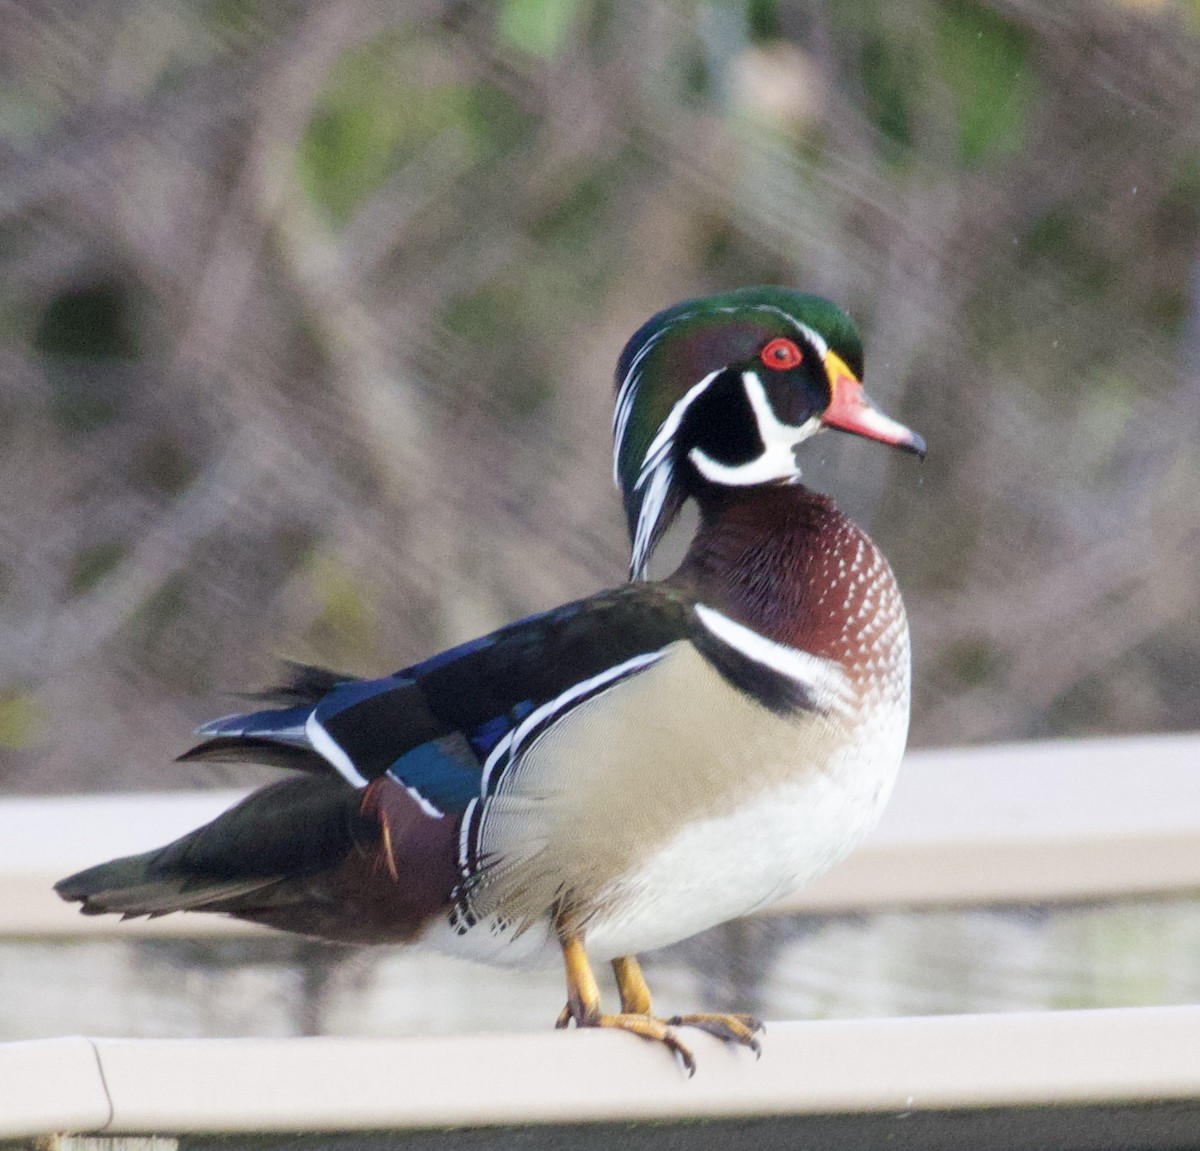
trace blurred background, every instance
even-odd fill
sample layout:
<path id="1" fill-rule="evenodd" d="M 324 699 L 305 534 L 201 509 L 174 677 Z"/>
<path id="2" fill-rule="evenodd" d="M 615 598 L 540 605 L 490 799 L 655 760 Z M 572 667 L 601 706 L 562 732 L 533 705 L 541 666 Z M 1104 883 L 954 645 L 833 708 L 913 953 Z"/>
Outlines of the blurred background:
<path id="1" fill-rule="evenodd" d="M 611 371 L 623 342 L 648 314 L 681 298 L 763 281 L 793 285 L 838 299 L 864 329 L 871 395 L 929 441 L 926 464 L 832 435 L 813 443 L 807 475 L 868 526 L 896 567 L 912 615 L 915 655 L 914 747 L 1200 728 L 1200 6 L 1197 0 L 663 0 L 360 0 L 164 3 L 160 0 L 0 1 L 0 794 L 246 785 L 266 777 L 256 769 L 172 765 L 197 722 L 236 707 L 229 694 L 273 681 L 284 656 L 379 675 L 510 620 L 623 580 L 628 549 L 610 470 Z M 970 1006 L 964 986 L 997 987 L 994 971 L 1010 927 L 1041 955 L 1050 930 L 1084 942 L 1059 963 L 1067 1001 L 1114 939 L 1144 938 L 1120 908 L 1097 944 L 1086 928 L 983 917 L 825 925 L 831 980 L 880 948 L 936 995 L 879 993 L 879 959 L 853 1008 L 819 982 L 780 1001 L 789 1014 Z M 197 944 L 162 970 L 192 972 L 248 969 L 241 947 L 282 958 L 303 986 L 325 985 L 332 953 L 291 943 Z M 778 954 L 784 926 L 744 925 L 676 957 L 682 983 L 720 954 Z M 0 985 L 66 958 L 0 951 Z M 953 988 L 930 957 L 971 951 L 981 961 Z M 1200 919 L 1184 904 L 1163 930 L 1194 953 Z M 0 1037 L 29 1033 L 30 1000 L 8 996 Z M 1176 994 L 1196 995 L 1191 969 L 1165 978 Z"/>

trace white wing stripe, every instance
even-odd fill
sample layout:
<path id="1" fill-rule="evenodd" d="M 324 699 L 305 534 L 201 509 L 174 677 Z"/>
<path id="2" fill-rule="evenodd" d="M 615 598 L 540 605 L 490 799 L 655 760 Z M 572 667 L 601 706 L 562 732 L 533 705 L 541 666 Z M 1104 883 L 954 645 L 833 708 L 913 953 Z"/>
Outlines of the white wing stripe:
<path id="1" fill-rule="evenodd" d="M 458 860 L 461 873 L 465 877 L 469 875 L 470 835 L 471 825 L 475 810 L 479 802 L 479 798 L 472 798 L 464 810 L 460 823 Z"/>
<path id="2" fill-rule="evenodd" d="M 308 718 L 305 725 L 305 732 L 314 749 L 324 758 L 349 782 L 359 788 L 365 787 L 368 781 L 357 769 L 346 753 L 320 724 L 314 711 Z"/>
<path id="3" fill-rule="evenodd" d="M 485 762 L 481 780 L 481 794 L 487 794 L 491 776 L 498 762 L 509 754 L 513 741 L 514 735 L 517 729 L 514 728 L 505 734 L 492 750 Z"/>
<path id="4" fill-rule="evenodd" d="M 510 761 L 520 754 L 520 746 L 533 730 L 578 699 L 655 662 L 663 656 L 662 650 L 641 654 L 576 684 L 558 696 L 537 708 L 498 744 L 486 761 L 480 792 L 488 794 L 491 774 L 502 757 Z"/>
<path id="5" fill-rule="evenodd" d="M 442 819 L 445 813 L 425 797 L 415 788 L 410 785 L 404 784 L 404 788 L 409 795 L 418 805 L 424 814 L 432 818 Z"/>

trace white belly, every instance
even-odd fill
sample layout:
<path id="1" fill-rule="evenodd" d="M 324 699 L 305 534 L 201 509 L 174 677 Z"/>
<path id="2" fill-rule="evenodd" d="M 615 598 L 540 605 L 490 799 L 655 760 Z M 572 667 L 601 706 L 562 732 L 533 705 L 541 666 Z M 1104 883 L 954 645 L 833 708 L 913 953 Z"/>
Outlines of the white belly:
<path id="1" fill-rule="evenodd" d="M 424 943 L 488 962 L 522 964 L 558 958 L 549 913 L 563 906 L 594 959 L 607 959 L 661 947 L 762 907 L 799 889 L 843 858 L 876 823 L 890 794 L 905 744 L 908 721 L 907 651 L 899 652 L 890 689 L 859 698 L 850 711 L 774 715 L 732 687 L 688 644 L 680 643 L 653 667 L 576 709 L 527 752 L 496 793 L 493 821 L 485 824 L 481 856 L 497 862 L 469 898 L 478 921 L 468 929 L 447 923 L 430 928 Z M 670 706 L 648 711 L 646 699 L 669 700 Z"/>
<path id="2" fill-rule="evenodd" d="M 585 943 L 593 960 L 601 961 L 663 947 L 716 925 L 750 913 L 792 894 L 845 857 L 877 822 L 890 795 L 905 745 L 909 709 L 906 700 L 880 713 L 861 741 L 836 753 L 822 771 L 801 774 L 785 784 L 759 793 L 728 814 L 690 823 L 634 869 L 609 885 L 595 900 L 599 912 L 586 924 Z M 421 941 L 428 947 L 494 964 L 528 966 L 562 962 L 549 917 L 544 917 L 520 934 L 491 917 L 460 933 L 444 921 L 432 926 Z"/>
<path id="3" fill-rule="evenodd" d="M 790 785 L 757 797 L 728 815 L 689 825 L 632 874 L 622 879 L 601 903 L 609 908 L 587 926 L 588 951 L 601 960 L 661 947 L 759 909 L 794 893 L 845 857 L 877 822 L 892 790 L 903 748 L 905 722 L 886 750 L 878 743 L 845 750 L 826 772 L 805 776 Z"/>

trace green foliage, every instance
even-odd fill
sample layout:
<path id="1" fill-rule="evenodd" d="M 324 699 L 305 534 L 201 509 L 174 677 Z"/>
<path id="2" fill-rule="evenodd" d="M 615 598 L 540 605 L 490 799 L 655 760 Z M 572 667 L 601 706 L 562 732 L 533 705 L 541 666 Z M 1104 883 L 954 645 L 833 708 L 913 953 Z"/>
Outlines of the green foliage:
<path id="1" fill-rule="evenodd" d="M 498 7 L 497 30 L 501 41 L 533 56 L 548 60 L 554 58 L 562 48 L 571 29 L 579 17 L 583 5 L 581 0 L 502 0 Z"/>
<path id="2" fill-rule="evenodd" d="M 1110 287 L 1119 273 L 1110 251 L 1105 248 L 1102 237 L 1091 227 L 1080 205 L 1061 204 L 1053 207 L 1030 223 L 1020 255 L 1021 261 L 1029 271 L 1040 279 L 1052 276 L 1064 291 L 1074 298 L 1093 298 Z"/>
<path id="3" fill-rule="evenodd" d="M 465 343 L 482 351 L 494 345 L 497 337 L 513 322 L 519 322 L 519 298 L 512 288 L 492 285 L 466 296 L 451 301 L 443 317 L 444 326 L 451 332 L 462 337 Z"/>
<path id="4" fill-rule="evenodd" d="M 535 222 L 531 231 L 537 241 L 553 245 L 566 252 L 580 253 L 595 239 L 606 218 L 605 209 L 609 199 L 609 190 L 600 174 L 587 174 L 574 185 L 566 197 Z"/>
<path id="5" fill-rule="evenodd" d="M 25 750 L 36 745 L 46 724 L 46 717 L 32 690 L 14 688 L 0 691 L 0 749 L 15 751 Z"/>
<path id="6" fill-rule="evenodd" d="M 129 622 L 129 631 L 139 645 L 149 653 L 162 643 L 169 629 L 184 618 L 191 601 L 188 589 L 188 576 L 178 572 L 165 580 L 150 597 L 141 604 Z"/>
<path id="7" fill-rule="evenodd" d="M 1028 66 L 1029 47 L 1027 34 L 1013 22 L 993 10 L 968 0 L 942 0 L 936 25 L 938 71 L 952 93 L 957 120 L 959 158 L 966 167 L 973 167 L 991 155 L 1011 155 L 1021 151 L 1028 109 L 1036 93 L 1036 85 Z"/>
<path id="8" fill-rule="evenodd" d="M 713 95 L 714 85 L 713 71 L 705 53 L 697 46 L 693 50 L 682 52 L 678 67 L 678 71 L 681 79 L 681 98 L 688 104 L 697 105 Z"/>
<path id="9" fill-rule="evenodd" d="M 778 0 L 746 0 L 746 24 L 750 39 L 755 42 L 767 42 L 778 39 L 781 33 L 781 25 Z"/>
<path id="10" fill-rule="evenodd" d="M 442 319 L 447 330 L 461 337 L 465 346 L 475 349 L 480 368 L 490 383 L 491 395 L 511 417 L 526 418 L 554 394 L 551 384 L 527 350 L 535 344 L 534 334 L 529 330 L 529 302 L 526 291 L 514 283 L 489 285 L 469 295 L 451 301 Z M 522 339 L 513 341 L 513 332 L 522 333 Z"/>
<path id="11" fill-rule="evenodd" d="M 470 159 L 479 161 L 513 147 L 527 127 L 508 95 L 485 83 L 475 85 L 460 78 L 452 60 L 427 44 L 413 44 L 400 37 L 387 37 L 345 54 L 332 71 L 299 150 L 298 169 L 304 188 L 335 224 L 344 224 L 369 196 L 441 135 L 456 131 L 467 144 Z"/>
<path id="12" fill-rule="evenodd" d="M 902 162 L 916 145 L 917 124 L 933 136 L 953 133 L 953 161 L 965 168 L 974 168 L 989 158 L 1013 155 L 1022 148 L 1029 109 L 1037 95 L 1037 84 L 1029 66 L 1029 36 L 1018 24 L 974 0 L 940 0 L 929 22 L 907 20 L 898 6 L 878 0 L 862 0 L 839 7 L 833 14 L 849 43 L 858 44 L 857 77 L 863 89 L 865 113 L 881 133 L 885 160 Z M 946 111 L 954 118 L 946 124 Z"/>
<path id="13" fill-rule="evenodd" d="M 74 555 L 68 577 L 68 593 L 73 596 L 85 594 L 93 588 L 115 568 L 127 551 L 127 547 L 122 541 L 105 541 L 82 549 Z"/>
<path id="14" fill-rule="evenodd" d="M 127 295 L 121 288 L 109 281 L 70 289 L 54 297 L 43 313 L 34 341 L 35 348 L 44 355 L 72 362 L 91 362 L 135 359 L 138 353 L 138 344 Z"/>
<path id="15" fill-rule="evenodd" d="M 980 688 L 998 677 L 1003 669 L 1003 662 L 993 643 L 984 637 L 966 637 L 949 648 L 946 654 L 946 669 L 958 689 Z"/>
<path id="16" fill-rule="evenodd" d="M 56 424 L 66 433 L 87 434 L 112 422 L 119 415 L 121 396 L 116 376 L 96 369 L 135 360 L 141 352 L 129 294 L 115 283 L 106 281 L 68 289 L 55 296 L 41 314 L 33 339 L 34 350 L 40 354 L 51 391 L 51 412 Z"/>
<path id="17" fill-rule="evenodd" d="M 355 571 L 338 556 L 330 551 L 319 550 L 312 553 L 307 560 L 308 583 L 317 612 L 307 631 L 306 640 L 322 658 L 331 662 L 355 664 L 369 660 L 373 653 L 378 627 L 377 615 L 370 591 Z"/>
<path id="18" fill-rule="evenodd" d="M 864 38 L 860 59 L 861 79 L 865 96 L 865 111 L 881 132 L 887 147 L 887 159 L 898 159 L 913 146 L 913 115 L 912 100 L 919 87 L 914 55 L 905 51 L 901 42 L 871 30 Z"/>

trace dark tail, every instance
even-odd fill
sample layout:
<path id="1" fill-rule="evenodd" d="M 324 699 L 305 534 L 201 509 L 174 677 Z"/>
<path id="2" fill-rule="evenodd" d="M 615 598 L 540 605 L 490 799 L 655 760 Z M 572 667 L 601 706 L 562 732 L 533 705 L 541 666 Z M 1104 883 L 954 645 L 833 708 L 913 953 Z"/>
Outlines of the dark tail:
<path id="1" fill-rule="evenodd" d="M 83 914 L 117 913 L 124 917 L 159 916 L 175 911 L 219 912 L 291 932 L 348 943 L 403 942 L 418 934 L 431 916 L 447 914 L 459 882 L 457 822 L 430 816 L 406 788 L 384 776 L 357 790 L 338 776 L 304 776 L 283 780 L 254 793 L 215 820 L 156 851 L 110 861 L 64 879 L 55 888 L 64 900 L 80 902 Z"/>
<path id="2" fill-rule="evenodd" d="M 315 709 L 329 693 L 345 686 L 353 695 L 352 679 L 319 669 L 300 667 L 289 684 L 258 698 L 276 706 L 215 721 L 199 729 L 205 741 L 180 758 L 251 760 L 299 770 L 303 773 L 258 790 L 208 824 L 159 849 L 97 865 L 59 882 L 55 889 L 64 900 L 79 902 L 84 915 L 115 913 L 125 917 L 160 916 L 177 910 L 221 912 L 286 930 L 352 943 L 410 939 L 430 916 L 446 912 L 459 881 L 457 821 L 430 814 L 421 800 L 384 774 L 359 788 L 347 780 L 314 748 L 308 734 Z"/>
<path id="3" fill-rule="evenodd" d="M 64 900 L 81 902 L 83 914 L 119 913 L 125 917 L 158 916 L 180 910 L 242 912 L 273 902 L 282 886 L 336 868 L 350 853 L 372 849 L 379 838 L 379 823 L 361 814 L 361 796 L 338 777 L 305 777 L 283 780 L 254 793 L 215 820 L 160 849 L 100 864 L 60 881 L 54 888 Z"/>

